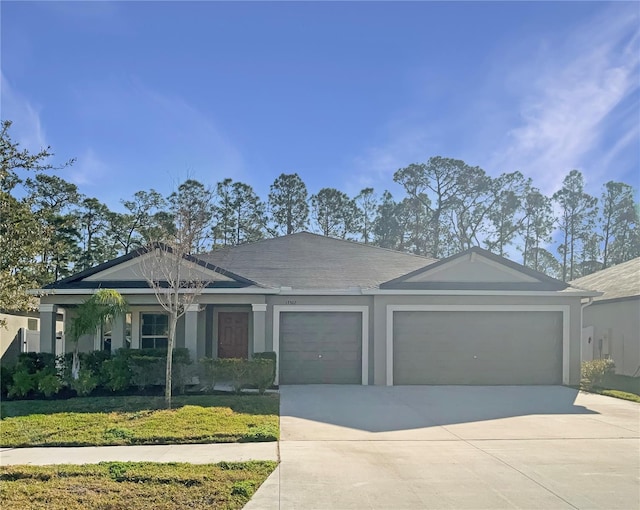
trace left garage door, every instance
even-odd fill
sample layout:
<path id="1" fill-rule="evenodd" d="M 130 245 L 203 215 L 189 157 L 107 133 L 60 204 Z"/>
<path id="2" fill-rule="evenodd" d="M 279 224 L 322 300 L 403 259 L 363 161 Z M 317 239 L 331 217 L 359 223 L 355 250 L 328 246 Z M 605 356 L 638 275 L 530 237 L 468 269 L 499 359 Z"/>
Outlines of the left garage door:
<path id="1" fill-rule="evenodd" d="M 357 312 L 281 312 L 280 317 L 280 384 L 361 384 L 362 348 L 362 314 Z"/>

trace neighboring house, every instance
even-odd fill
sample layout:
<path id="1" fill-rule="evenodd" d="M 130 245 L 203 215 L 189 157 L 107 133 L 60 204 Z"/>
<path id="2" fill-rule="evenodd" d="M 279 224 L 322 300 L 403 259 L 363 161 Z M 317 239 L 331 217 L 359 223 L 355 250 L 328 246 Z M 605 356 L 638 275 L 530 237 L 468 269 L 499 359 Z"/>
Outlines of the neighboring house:
<path id="1" fill-rule="evenodd" d="M 476 247 L 441 261 L 304 232 L 197 255 L 198 268 L 211 280 L 195 304 L 189 308 L 177 327 L 177 346 L 189 348 L 193 357 L 250 357 L 254 352 L 277 351 L 277 377 L 280 384 L 326 383 L 391 385 L 414 384 L 579 384 L 580 373 L 581 300 L 599 293 L 574 289 L 564 283 Z M 139 250 L 41 289 L 41 332 L 51 350 L 53 344 L 52 314 L 64 307 L 67 319 L 73 316 L 75 306 L 98 288 L 115 288 L 130 302 L 130 313 L 94 337 L 83 340 L 82 349 L 158 347 L 167 345 L 167 318 L 142 277 L 141 261 L 154 254 Z"/>
<path id="2" fill-rule="evenodd" d="M 37 312 L 17 313 L 6 313 L 0 312 L 0 324 L 4 322 L 4 326 L 0 325 L 0 359 L 4 362 L 12 362 L 17 360 L 18 354 L 22 352 L 36 351 L 40 350 L 39 337 L 39 324 L 40 320 Z M 63 324 L 62 315 L 56 316 L 56 335 L 58 339 L 58 347 L 61 348 Z"/>
<path id="3" fill-rule="evenodd" d="M 640 257 L 572 281 L 571 285 L 580 288 L 603 292 L 601 296 L 595 297 L 593 303 L 585 308 L 583 314 L 583 342 L 582 357 L 584 361 L 596 358 L 610 358 L 615 362 L 616 373 L 636 377 L 640 372 Z"/>

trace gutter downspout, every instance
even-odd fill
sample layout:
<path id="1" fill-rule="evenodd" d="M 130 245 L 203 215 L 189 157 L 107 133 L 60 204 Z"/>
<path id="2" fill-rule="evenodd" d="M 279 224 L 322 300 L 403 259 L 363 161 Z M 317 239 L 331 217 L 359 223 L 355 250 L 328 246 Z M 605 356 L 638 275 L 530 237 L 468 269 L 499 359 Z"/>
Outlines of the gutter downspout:
<path id="1" fill-rule="evenodd" d="M 584 328 L 584 324 L 583 319 L 584 309 L 592 304 L 594 299 L 593 297 L 589 297 L 587 302 L 585 303 L 581 303 L 580 318 L 581 329 L 580 348 L 580 362 L 582 365 L 583 357 L 583 351 L 582 353 L 583 346 L 582 335 L 582 331 Z"/>

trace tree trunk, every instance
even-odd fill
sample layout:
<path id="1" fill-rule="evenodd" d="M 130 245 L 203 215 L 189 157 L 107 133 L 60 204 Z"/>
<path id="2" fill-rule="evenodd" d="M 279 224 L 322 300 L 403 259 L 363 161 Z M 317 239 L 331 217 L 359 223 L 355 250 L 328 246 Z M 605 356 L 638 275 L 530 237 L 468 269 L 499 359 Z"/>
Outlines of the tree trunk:
<path id="1" fill-rule="evenodd" d="M 175 343 L 175 338 L 177 322 L 177 306 L 171 312 L 169 328 L 169 334 L 167 350 L 166 370 L 165 375 L 166 382 L 165 387 L 165 405 L 167 409 L 171 409 L 172 405 L 172 355 Z"/>

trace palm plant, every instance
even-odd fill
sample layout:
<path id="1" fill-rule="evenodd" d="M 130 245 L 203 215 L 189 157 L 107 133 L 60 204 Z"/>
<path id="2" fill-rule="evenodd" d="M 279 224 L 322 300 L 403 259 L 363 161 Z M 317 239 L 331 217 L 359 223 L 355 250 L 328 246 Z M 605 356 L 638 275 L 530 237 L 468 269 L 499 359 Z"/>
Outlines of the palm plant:
<path id="1" fill-rule="evenodd" d="M 100 289 L 78 307 L 76 316 L 71 321 L 69 333 L 69 337 L 74 346 L 72 365 L 72 375 L 73 379 L 78 379 L 80 371 L 80 364 L 78 348 L 79 344 L 78 340 L 82 335 L 94 333 L 100 325 L 107 321 L 112 320 L 125 314 L 128 308 L 128 304 L 121 294 L 112 289 Z"/>

